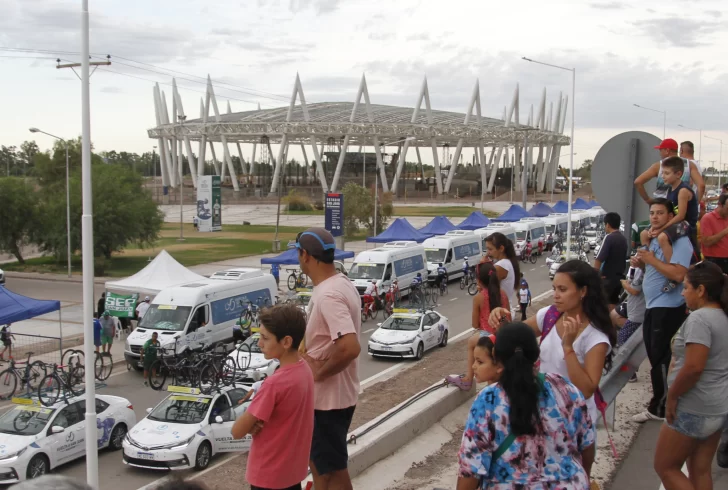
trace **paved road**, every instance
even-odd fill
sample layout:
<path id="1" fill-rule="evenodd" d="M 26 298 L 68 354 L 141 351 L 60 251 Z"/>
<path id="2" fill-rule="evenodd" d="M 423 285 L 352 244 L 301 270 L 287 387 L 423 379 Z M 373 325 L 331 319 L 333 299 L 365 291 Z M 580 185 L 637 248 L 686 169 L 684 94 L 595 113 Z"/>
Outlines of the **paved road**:
<path id="1" fill-rule="evenodd" d="M 166 474 L 126 467 L 122 462 L 120 453 L 102 452 L 99 457 L 99 471 L 101 476 L 101 489 L 133 490 L 152 482 Z M 153 407 L 163 398 L 163 394 L 144 387 L 139 372 L 125 372 L 124 367 L 117 365 L 114 372 L 107 382 L 107 386 L 98 390 L 99 393 L 115 394 L 129 398 L 139 419 L 143 418 L 147 407 Z M 62 299 L 66 301 L 81 301 L 81 284 L 19 279 L 13 279 L 10 286 L 14 291 L 41 299 Z M 449 295 L 445 296 L 437 310 L 450 319 L 451 337 L 470 329 L 471 320 L 471 297 L 454 282 L 450 285 Z M 363 381 L 397 365 L 401 367 L 410 365 L 412 361 L 405 361 L 373 359 L 367 355 L 365 345 L 376 326 L 377 320 L 370 320 L 363 324 L 361 342 L 363 347 L 360 359 L 360 376 Z M 544 258 L 534 265 L 526 265 L 523 272 L 529 283 L 534 296 L 551 289 Z M 58 469 L 58 473 L 78 478 L 85 479 L 85 468 L 84 459 L 68 464 Z M 463 366 L 454 367 L 453 373 L 465 368 L 463 362 Z M 0 410 L 8 406 L 0 404 Z M 99 288 L 96 297 L 100 294 Z"/>

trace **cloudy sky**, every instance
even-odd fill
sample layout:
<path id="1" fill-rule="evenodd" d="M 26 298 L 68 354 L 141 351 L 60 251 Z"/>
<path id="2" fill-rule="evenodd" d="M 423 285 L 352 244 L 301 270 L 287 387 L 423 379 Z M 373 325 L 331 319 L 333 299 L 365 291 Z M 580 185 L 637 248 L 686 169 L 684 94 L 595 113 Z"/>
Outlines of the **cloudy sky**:
<path id="1" fill-rule="evenodd" d="M 629 3 L 609 0 L 570 0 L 499 2 L 476 0 L 403 0 L 398 2 L 374 0 L 153 0 L 91 0 L 91 51 L 97 61 L 110 53 L 113 64 L 92 74 L 92 137 L 96 150 L 149 151 L 154 143 L 145 133 L 154 123 L 152 88 L 154 82 L 169 84 L 176 74 L 187 113 L 197 115 L 207 73 L 214 79 L 221 110 L 229 99 L 234 111 L 285 105 L 298 71 L 308 101 L 353 101 L 362 72 L 366 74 L 372 102 L 413 107 L 423 75 L 427 75 L 433 108 L 464 112 L 475 80 L 479 78 L 484 115 L 499 117 L 519 82 L 521 97 L 521 122 L 525 122 L 531 104 L 537 105 L 545 86 L 549 102 L 570 91 L 570 73 L 521 61 L 522 56 L 577 69 L 575 149 L 578 161 L 593 157 L 601 145 L 616 133 L 641 129 L 662 137 L 662 115 L 633 107 L 634 103 L 667 112 L 667 137 L 694 140 L 698 148 L 699 133 L 677 125 L 703 129 L 702 161 L 719 160 L 719 143 L 704 137 L 724 138 L 728 157 L 727 101 L 728 67 L 725 48 L 728 43 L 728 7 L 725 0 L 644 0 Z M 75 137 L 81 132 L 80 83 L 72 71 L 55 69 L 55 60 L 80 61 L 80 0 L 0 0 L 0 63 L 4 116 L 0 122 L 0 145 L 17 145 L 31 136 L 26 129 L 33 126 L 64 137 Z M 35 137 L 42 149 L 52 145 L 45 137 Z M 162 85 L 171 103 L 169 85 Z"/>

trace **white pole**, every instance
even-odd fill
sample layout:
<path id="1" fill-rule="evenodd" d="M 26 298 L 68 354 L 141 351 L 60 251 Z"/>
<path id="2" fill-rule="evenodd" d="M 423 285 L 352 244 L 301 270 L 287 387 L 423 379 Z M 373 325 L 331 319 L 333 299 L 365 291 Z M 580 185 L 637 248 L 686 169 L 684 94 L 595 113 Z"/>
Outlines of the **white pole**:
<path id="1" fill-rule="evenodd" d="M 379 173 L 375 172 L 375 194 L 374 213 L 373 236 L 376 237 L 377 235 L 377 220 L 378 198 L 378 174 Z"/>
<path id="2" fill-rule="evenodd" d="M 71 276 L 71 248 L 70 225 L 70 195 L 69 172 L 69 160 L 68 143 L 69 142 L 65 141 L 66 149 L 66 193 L 67 229 L 67 272 L 69 279 Z"/>
<path id="3" fill-rule="evenodd" d="M 366 188 L 365 171 L 366 173 L 366 150 L 364 146 L 363 159 L 363 187 Z"/>
<path id="4" fill-rule="evenodd" d="M 571 126 L 571 139 L 570 143 L 571 147 L 570 156 L 570 164 L 568 189 L 567 238 L 566 261 L 570 260 L 571 250 L 572 203 L 573 191 L 574 142 L 575 107 L 575 67 L 572 70 L 572 77 Z"/>
<path id="5" fill-rule="evenodd" d="M 82 196 L 83 204 L 82 225 L 83 309 L 85 365 L 85 435 L 87 484 L 93 488 L 99 488 L 98 467 L 98 451 L 95 400 L 95 370 L 93 366 L 95 352 L 93 338 L 94 284 L 94 251 L 93 242 L 91 152 L 90 126 L 89 45 L 89 21 L 88 0 L 82 0 L 81 32 L 82 44 L 81 60 L 82 64 Z"/>

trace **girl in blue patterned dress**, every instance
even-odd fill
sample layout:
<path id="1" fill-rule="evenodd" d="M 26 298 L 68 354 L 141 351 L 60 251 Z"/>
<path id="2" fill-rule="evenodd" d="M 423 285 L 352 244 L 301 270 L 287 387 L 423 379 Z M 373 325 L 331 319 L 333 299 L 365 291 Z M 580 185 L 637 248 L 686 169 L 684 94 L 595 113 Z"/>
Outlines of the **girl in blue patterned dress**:
<path id="1" fill-rule="evenodd" d="M 589 480 L 582 464 L 582 454 L 595 443 L 595 430 L 589 415 L 584 397 L 578 389 L 563 377 L 556 374 L 536 374 L 535 364 L 539 358 L 539 347 L 534 332 L 524 323 L 511 323 L 499 328 L 492 354 L 498 382 L 485 388 L 479 393 L 470 410 L 459 453 L 459 475 L 456 490 L 494 489 L 499 490 L 589 490 Z"/>

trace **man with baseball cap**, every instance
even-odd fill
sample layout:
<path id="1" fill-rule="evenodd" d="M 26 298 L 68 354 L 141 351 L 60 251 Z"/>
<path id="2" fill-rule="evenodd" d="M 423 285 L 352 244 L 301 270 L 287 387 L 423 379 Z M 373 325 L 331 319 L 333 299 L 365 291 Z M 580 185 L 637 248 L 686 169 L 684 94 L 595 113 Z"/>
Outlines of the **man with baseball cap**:
<path id="1" fill-rule="evenodd" d="M 301 346 L 303 357 L 309 364 L 314 376 L 314 428 L 311 449 L 310 466 L 316 490 L 352 490 L 348 467 L 347 435 L 358 399 L 359 387 L 358 358 L 361 350 L 359 338 L 361 329 L 361 298 L 350 280 L 344 275 L 336 271 L 334 263 L 335 242 L 333 236 L 323 228 L 311 228 L 297 235 L 296 244 L 301 270 L 312 280 L 314 287 L 308 310 L 308 318 L 304 342 Z"/>
<path id="2" fill-rule="evenodd" d="M 653 147 L 659 150 L 661 160 L 653 164 L 634 181 L 635 187 L 644 201 L 650 205 L 653 198 L 666 197 L 669 190 L 670 186 L 666 184 L 662 178 L 662 173 L 661 164 L 665 159 L 678 156 L 679 145 L 675 139 L 663 139 L 660 145 Z M 705 186 L 703 178 L 696 164 L 685 158 L 681 158 L 687 167 L 682 176 L 682 180 L 687 184 L 698 187 L 696 193 L 698 202 L 702 201 L 705 190 Z M 657 178 L 657 186 L 651 199 L 645 189 L 645 184 L 654 178 Z M 687 169 L 689 165 L 689 172 Z"/>

